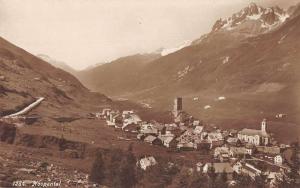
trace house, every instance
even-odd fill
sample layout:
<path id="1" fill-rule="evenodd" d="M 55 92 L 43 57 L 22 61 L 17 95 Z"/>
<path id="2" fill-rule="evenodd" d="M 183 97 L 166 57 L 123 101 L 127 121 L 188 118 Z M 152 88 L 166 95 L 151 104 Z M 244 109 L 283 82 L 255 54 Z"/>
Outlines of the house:
<path id="1" fill-rule="evenodd" d="M 215 173 L 218 174 L 226 173 L 228 178 L 228 179 L 232 179 L 232 175 L 234 171 L 233 170 L 232 165 L 231 167 L 230 163 L 226 162 L 224 163 L 206 163 L 203 168 L 203 173 L 209 173 L 209 171 L 212 167 L 213 168 Z"/>
<path id="2" fill-rule="evenodd" d="M 284 160 L 283 156 L 279 154 L 280 155 L 276 155 L 274 158 L 274 164 L 278 165 L 282 165 L 284 161 Z"/>
<path id="3" fill-rule="evenodd" d="M 166 133 L 162 135 L 161 133 L 159 136 L 159 140 L 160 138 L 164 146 L 169 148 L 171 145 L 171 144 L 175 137 L 176 136 L 169 131 L 166 131 Z M 174 141 L 173 143 L 175 143 Z M 174 147 L 174 144 L 173 145 Z"/>
<path id="4" fill-rule="evenodd" d="M 200 135 L 202 132 L 204 128 L 203 126 L 196 126 L 193 131 L 195 133 L 193 134 L 197 134 Z"/>
<path id="5" fill-rule="evenodd" d="M 200 121 L 198 120 L 194 120 L 192 124 L 194 126 L 200 126 Z"/>
<path id="6" fill-rule="evenodd" d="M 117 125 L 115 123 L 108 120 L 106 122 L 108 126 L 115 127 Z"/>
<path id="7" fill-rule="evenodd" d="M 110 108 L 106 108 L 102 110 L 102 116 L 108 117 L 111 110 Z"/>
<path id="8" fill-rule="evenodd" d="M 218 147 L 218 146 L 222 146 L 224 143 L 224 138 L 222 134 L 218 132 L 210 132 L 209 134 L 208 132 L 207 139 L 210 144 L 211 144 L 211 148 Z"/>
<path id="9" fill-rule="evenodd" d="M 112 122 L 120 124 L 123 123 L 123 119 L 121 115 L 122 114 L 116 113 L 117 114 L 113 113 L 110 113 L 109 118 L 111 122 L 112 120 Z"/>
<path id="10" fill-rule="evenodd" d="M 229 131 L 229 135 L 233 137 L 236 137 L 238 133 L 238 131 L 234 129 L 230 129 Z"/>
<path id="11" fill-rule="evenodd" d="M 157 129 L 159 135 L 160 134 L 165 134 L 166 130 L 166 129 L 165 125 L 160 123 L 154 122 L 153 124 L 153 128 L 156 129 Z"/>
<path id="12" fill-rule="evenodd" d="M 139 133 L 138 135 L 137 133 L 137 139 L 140 140 L 144 140 L 145 137 L 147 137 L 143 134 Z"/>
<path id="13" fill-rule="evenodd" d="M 224 146 L 222 147 L 216 147 L 214 150 L 214 156 L 215 158 L 220 156 L 223 155 L 229 155 L 229 148 Z"/>
<path id="14" fill-rule="evenodd" d="M 242 147 L 230 147 L 230 156 L 234 157 L 247 155 L 251 155 L 253 154 L 253 150 L 252 148 Z"/>
<path id="15" fill-rule="evenodd" d="M 242 131 L 238 132 L 238 139 L 239 139 L 244 142 L 258 146 L 261 145 L 265 145 L 269 144 L 269 137 L 270 137 L 268 133 L 267 134 L 266 129 L 267 123 L 266 125 L 266 120 L 264 119 L 261 124 L 261 130 L 249 129 L 243 129 Z"/>
<path id="16" fill-rule="evenodd" d="M 238 173 L 236 174 L 241 174 L 242 172 L 242 170 L 243 164 L 239 161 L 235 163 L 232 168 L 233 168 L 234 172 Z"/>
<path id="17" fill-rule="evenodd" d="M 232 145 L 237 146 L 239 142 L 239 139 L 234 137 L 228 137 L 226 141 L 228 144 Z"/>
<path id="18" fill-rule="evenodd" d="M 166 130 L 167 131 L 172 131 L 178 129 L 178 125 L 174 123 L 172 124 L 165 124 Z"/>
<path id="19" fill-rule="evenodd" d="M 132 123 L 130 124 L 129 124 L 125 126 L 123 124 L 122 129 L 122 130 L 126 132 L 137 133 L 139 128 L 139 125 Z"/>
<path id="20" fill-rule="evenodd" d="M 177 143 L 176 139 L 175 139 L 171 137 L 166 137 L 162 139 L 162 142 L 165 147 L 170 148 L 176 148 L 177 147 Z"/>
<path id="21" fill-rule="evenodd" d="M 128 118 L 124 118 L 123 123 L 124 126 L 131 124 L 138 124 L 142 122 L 141 118 L 137 115 L 135 114 L 131 114 L 126 117 Z"/>
<path id="22" fill-rule="evenodd" d="M 162 144 L 161 140 L 157 137 L 150 135 L 144 138 L 144 142 L 148 143 L 152 145 L 162 145 Z"/>
<path id="23" fill-rule="evenodd" d="M 181 150 L 189 150 L 187 151 L 191 150 L 194 150 L 194 143 L 192 142 L 180 142 L 177 144 L 177 148 Z"/>
<path id="24" fill-rule="evenodd" d="M 157 162 L 153 156 L 149 157 L 145 157 L 139 160 L 137 164 L 137 167 L 138 165 L 141 169 L 146 170 L 148 167 L 153 166 L 157 164 Z"/>
<path id="25" fill-rule="evenodd" d="M 153 124 L 149 123 L 144 123 L 146 124 L 142 124 L 140 127 L 140 133 L 147 135 L 158 135 L 158 129 L 155 128 Z"/>
<path id="26" fill-rule="evenodd" d="M 197 163 L 196 164 L 196 170 L 197 172 L 201 172 L 203 167 L 203 163 L 199 162 Z"/>
<path id="27" fill-rule="evenodd" d="M 255 177 L 260 175 L 262 174 L 262 170 L 257 168 L 258 167 L 255 167 L 252 165 L 248 163 L 245 163 L 242 167 L 241 171 L 242 173 L 247 175 L 251 177 L 253 179 L 255 179 Z"/>
<path id="28" fill-rule="evenodd" d="M 126 110 L 122 112 L 122 115 L 129 115 L 134 113 L 133 110 Z"/>
<path id="29" fill-rule="evenodd" d="M 258 152 L 266 154 L 277 155 L 281 153 L 281 151 L 280 147 L 276 146 L 268 146 L 270 147 L 266 146 L 258 146 L 256 147 Z"/>

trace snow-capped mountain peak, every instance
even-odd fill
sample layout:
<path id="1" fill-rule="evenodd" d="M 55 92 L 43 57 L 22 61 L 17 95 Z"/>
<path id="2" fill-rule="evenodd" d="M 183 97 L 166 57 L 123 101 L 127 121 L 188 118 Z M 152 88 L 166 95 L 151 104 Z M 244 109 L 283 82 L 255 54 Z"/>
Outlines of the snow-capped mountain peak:
<path id="1" fill-rule="evenodd" d="M 284 10 L 276 6 L 277 7 L 272 7 L 266 8 L 259 6 L 254 3 L 251 3 L 251 4 L 243 9 L 239 12 L 234 14 L 230 17 L 225 19 L 219 19 L 214 25 L 212 29 L 212 32 L 224 31 L 229 30 L 229 31 L 241 28 L 243 28 L 243 30 L 248 29 L 253 31 L 253 27 L 260 27 L 255 29 L 255 31 L 264 32 L 268 31 L 272 29 L 286 21 L 286 20 L 289 16 L 287 12 Z M 246 24 L 246 29 L 245 27 Z"/>

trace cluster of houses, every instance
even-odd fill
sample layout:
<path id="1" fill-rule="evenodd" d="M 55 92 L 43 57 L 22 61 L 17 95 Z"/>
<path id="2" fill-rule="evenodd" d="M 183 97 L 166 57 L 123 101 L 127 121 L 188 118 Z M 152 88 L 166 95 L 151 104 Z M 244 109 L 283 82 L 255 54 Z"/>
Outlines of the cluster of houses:
<path id="1" fill-rule="evenodd" d="M 286 159 L 283 152 L 290 146 L 276 143 L 267 130 L 267 122 L 265 118 L 261 123 L 261 129 L 243 129 L 239 131 L 235 130 L 223 130 L 206 126 L 199 120 L 195 119 L 182 111 L 182 99 L 176 98 L 174 104 L 174 122 L 169 124 L 164 124 L 156 122 L 145 122 L 133 111 L 125 111 L 121 112 L 108 109 L 103 109 L 102 113 L 95 114 L 96 116 L 106 120 L 108 126 L 120 129 L 126 132 L 136 134 L 137 139 L 152 145 L 159 145 L 175 151 L 188 150 L 204 151 L 211 156 L 211 161 L 202 161 L 196 164 L 197 170 L 207 174 L 212 166 L 215 173 L 226 173 L 230 179 L 233 173 L 240 174 L 245 174 L 253 178 L 260 175 L 270 178 L 270 181 L 274 181 L 290 170 L 286 163 Z M 141 165 L 145 168 L 143 162 Z"/>

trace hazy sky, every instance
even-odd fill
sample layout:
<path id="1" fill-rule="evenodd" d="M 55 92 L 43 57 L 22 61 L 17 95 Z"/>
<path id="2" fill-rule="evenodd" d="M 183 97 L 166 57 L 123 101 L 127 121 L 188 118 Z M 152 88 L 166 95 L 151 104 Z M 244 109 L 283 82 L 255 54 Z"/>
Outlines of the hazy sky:
<path id="1" fill-rule="evenodd" d="M 198 38 L 203 34 L 209 31 L 216 20 L 222 17 L 226 17 L 246 6 L 251 2 L 255 2 L 263 6 L 278 5 L 285 8 L 300 1 L 300 0 L 182 0 L 67 0 L 0 0 L 0 35 L 15 44 L 34 54 L 46 54 L 55 59 L 63 61 L 77 69 L 82 69 L 88 66 L 101 62 L 106 62 L 122 56 L 138 53 L 152 52 L 162 47 L 169 48 L 175 47 L 182 44 L 187 40 L 193 40 Z"/>

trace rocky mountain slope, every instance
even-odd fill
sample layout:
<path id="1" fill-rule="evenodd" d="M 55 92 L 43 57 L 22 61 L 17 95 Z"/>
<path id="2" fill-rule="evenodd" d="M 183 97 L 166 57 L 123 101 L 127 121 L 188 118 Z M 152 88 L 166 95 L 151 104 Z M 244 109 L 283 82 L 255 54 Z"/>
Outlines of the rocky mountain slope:
<path id="1" fill-rule="evenodd" d="M 299 42 L 300 20 L 298 6 L 294 7 L 287 12 L 277 7 L 265 8 L 252 4 L 227 19 L 217 21 L 211 32 L 194 41 L 193 44 L 174 53 L 164 56 L 146 64 L 140 71 L 132 72 L 134 76 L 129 82 L 125 81 L 118 84 L 124 87 L 119 90 L 112 87 L 107 87 L 103 90 L 102 84 L 93 84 L 83 81 L 93 86 L 96 90 L 137 101 L 149 101 L 150 105 L 159 107 L 161 109 L 171 109 L 172 97 L 183 96 L 186 110 L 200 118 L 209 120 L 230 119 L 238 119 L 242 120 L 253 119 L 259 119 L 265 117 L 272 119 L 279 113 L 287 113 L 290 122 L 300 122 L 298 118 L 299 110 L 299 98 L 296 94 L 299 90 L 299 77 L 297 73 L 299 69 Z M 99 74 L 91 74 L 90 80 L 97 82 Z M 104 80 L 102 76 L 101 83 L 111 79 L 111 77 Z M 115 76 L 122 77 L 123 71 Z M 203 108 L 208 106 L 211 108 Z"/>
<path id="2" fill-rule="evenodd" d="M 24 50 L 15 46 L 4 39 L 0 37 L 0 102 L 1 116 L 6 115 L 21 109 L 35 100 L 39 97 L 44 97 L 45 99 L 40 110 L 47 115 L 52 114 L 58 114 L 62 113 L 56 109 L 66 110 L 66 114 L 76 111 L 81 104 L 90 104 L 96 101 L 99 103 L 105 103 L 110 100 L 103 95 L 92 93 L 81 84 L 75 77 L 68 73 L 47 63 L 44 61 L 30 54 Z"/>

